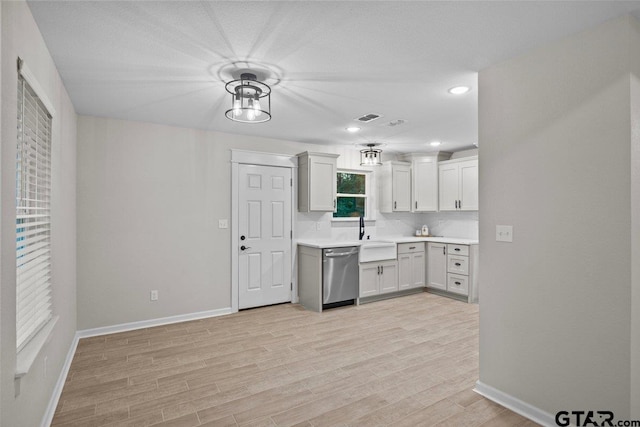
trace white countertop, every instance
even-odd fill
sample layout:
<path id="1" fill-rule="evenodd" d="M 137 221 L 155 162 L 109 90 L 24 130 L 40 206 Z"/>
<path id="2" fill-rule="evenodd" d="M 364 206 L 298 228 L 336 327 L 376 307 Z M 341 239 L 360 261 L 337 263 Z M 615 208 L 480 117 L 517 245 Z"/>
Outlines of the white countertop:
<path id="1" fill-rule="evenodd" d="M 427 237 L 405 236 L 387 236 L 373 240 L 338 241 L 327 239 L 302 239 L 297 241 L 298 245 L 321 249 L 330 248 L 342 247 L 359 246 L 364 243 L 387 242 L 402 243 L 431 242 L 470 245 L 475 245 L 480 244 L 478 240 L 460 238 L 440 237 Z"/>

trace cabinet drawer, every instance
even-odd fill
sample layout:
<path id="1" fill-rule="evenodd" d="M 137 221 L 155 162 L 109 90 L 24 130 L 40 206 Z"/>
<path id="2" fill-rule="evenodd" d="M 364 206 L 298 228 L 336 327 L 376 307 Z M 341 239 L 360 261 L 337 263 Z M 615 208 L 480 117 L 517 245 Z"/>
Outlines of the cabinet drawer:
<path id="1" fill-rule="evenodd" d="M 465 256 L 449 255 L 447 257 L 447 267 L 448 265 L 447 271 L 450 273 L 456 273 L 466 275 L 468 275 L 469 270 L 468 269 L 469 262 L 469 258 Z"/>
<path id="2" fill-rule="evenodd" d="M 453 255 L 461 255 L 468 256 L 469 254 L 469 246 L 465 245 L 448 244 L 447 247 L 447 253 Z"/>
<path id="3" fill-rule="evenodd" d="M 405 253 L 424 252 L 425 250 L 425 243 L 423 242 L 418 242 L 416 243 L 399 243 L 397 246 L 397 251 L 400 255 L 400 253 Z"/>
<path id="4" fill-rule="evenodd" d="M 447 290 L 451 292 L 463 295 L 468 295 L 468 276 L 459 275 L 450 273 L 448 276 L 447 286 Z"/>

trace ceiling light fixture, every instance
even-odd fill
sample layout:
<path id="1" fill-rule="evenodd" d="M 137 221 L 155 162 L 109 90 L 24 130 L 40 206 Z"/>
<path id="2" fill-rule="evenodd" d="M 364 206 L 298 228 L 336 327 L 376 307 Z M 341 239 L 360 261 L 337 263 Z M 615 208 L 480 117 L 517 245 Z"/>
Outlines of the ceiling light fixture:
<path id="1" fill-rule="evenodd" d="M 257 80 L 256 75 L 251 73 L 242 73 L 239 79 L 228 82 L 225 86 L 226 91 L 231 94 L 231 108 L 225 112 L 225 116 L 231 120 L 244 123 L 262 123 L 271 120 L 270 87 L 266 84 Z"/>
<path id="2" fill-rule="evenodd" d="M 380 144 L 369 143 L 371 144 L 366 144 L 367 149 L 360 150 L 361 160 L 360 166 L 378 166 L 382 165 L 381 156 L 382 150 L 374 148 Z"/>
<path id="3" fill-rule="evenodd" d="M 354 133 L 360 131 L 361 129 L 360 127 L 352 126 L 351 127 L 347 127 L 346 130 L 351 133 Z"/>
<path id="4" fill-rule="evenodd" d="M 449 89 L 448 92 L 455 95 L 459 95 L 464 94 L 470 91 L 470 87 L 464 86 L 457 86 Z"/>
<path id="5" fill-rule="evenodd" d="M 430 145 L 435 147 L 436 146 L 442 145 L 441 144 L 441 142 L 439 141 L 434 141 L 430 143 Z"/>

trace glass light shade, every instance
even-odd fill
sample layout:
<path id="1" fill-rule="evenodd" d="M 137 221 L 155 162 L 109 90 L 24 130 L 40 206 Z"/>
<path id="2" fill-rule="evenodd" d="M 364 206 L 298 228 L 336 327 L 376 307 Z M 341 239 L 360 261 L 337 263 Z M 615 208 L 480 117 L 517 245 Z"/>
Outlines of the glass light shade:
<path id="1" fill-rule="evenodd" d="M 231 96 L 231 108 L 225 112 L 225 116 L 231 120 L 244 123 L 262 123 L 271 120 L 270 87 L 264 83 L 257 80 L 255 75 L 250 73 L 243 73 L 239 79 L 226 83 L 225 88 Z"/>
<path id="2" fill-rule="evenodd" d="M 361 161 L 360 166 L 377 166 L 382 165 L 381 156 L 382 150 L 369 147 L 371 148 L 364 149 L 360 151 L 361 155 Z"/>

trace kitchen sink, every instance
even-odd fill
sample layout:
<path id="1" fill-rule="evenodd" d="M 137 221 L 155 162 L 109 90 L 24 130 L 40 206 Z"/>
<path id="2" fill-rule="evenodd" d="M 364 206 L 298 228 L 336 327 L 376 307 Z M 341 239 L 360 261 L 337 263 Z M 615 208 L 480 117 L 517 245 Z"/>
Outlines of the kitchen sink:
<path id="1" fill-rule="evenodd" d="M 395 259 L 397 258 L 397 247 L 395 242 L 381 241 L 363 241 L 360 247 L 359 256 L 359 263 Z"/>

